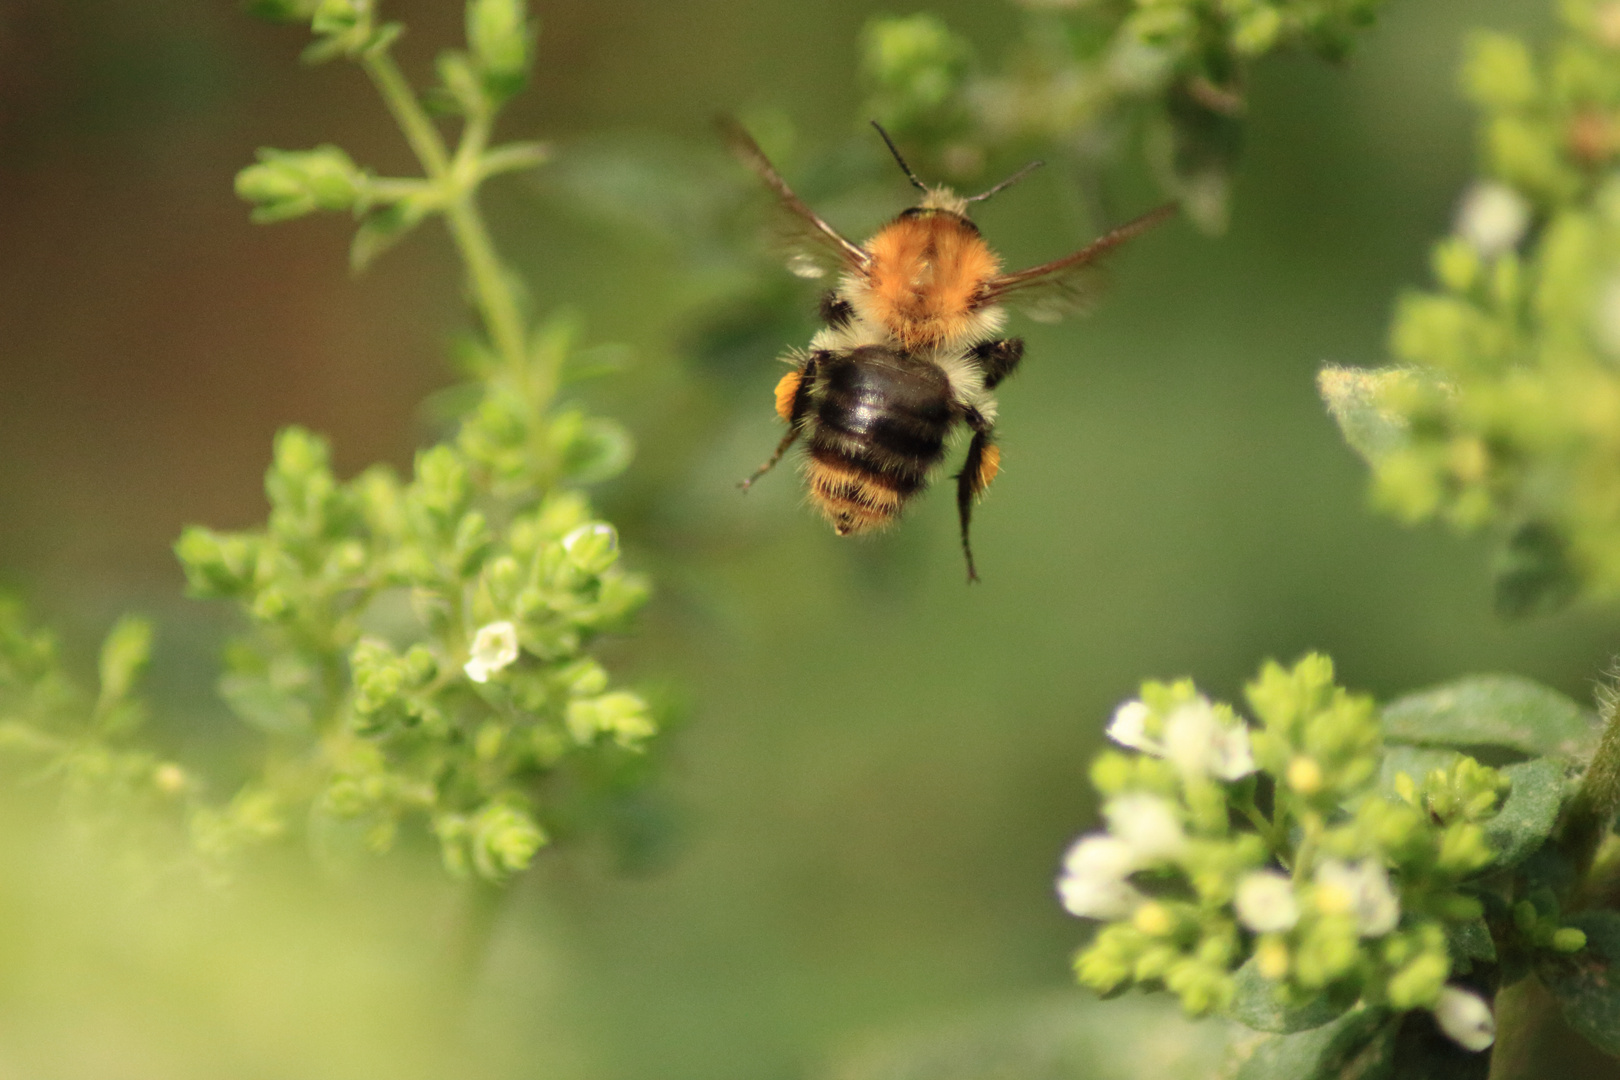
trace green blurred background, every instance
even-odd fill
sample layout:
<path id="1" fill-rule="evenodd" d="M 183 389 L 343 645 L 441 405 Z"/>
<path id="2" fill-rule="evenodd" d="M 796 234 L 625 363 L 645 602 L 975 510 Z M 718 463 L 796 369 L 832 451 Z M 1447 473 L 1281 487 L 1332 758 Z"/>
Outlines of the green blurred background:
<path id="1" fill-rule="evenodd" d="M 620 671 L 684 700 L 654 848 L 628 860 L 597 844 L 543 856 L 508 899 L 467 1006 L 447 987 L 457 899 L 425 849 L 358 866 L 315 867 L 297 850 L 271 855 L 224 893 L 126 877 L 79 856 L 36 796 L 8 799 L 0 849 L 0 1077 L 563 1077 L 662 1080 L 910 1075 L 904 1044 L 969 1029 L 1048 1048 L 1012 1076 L 1113 1076 L 1101 1058 L 1051 1049 L 1094 1020 L 1067 967 L 1084 930 L 1052 901 L 1051 881 L 1064 844 L 1092 820 L 1084 770 L 1109 710 L 1145 677 L 1187 675 L 1230 699 L 1262 658 L 1331 652 L 1347 685 L 1385 696 L 1469 671 L 1517 670 L 1584 699 L 1613 649 L 1611 611 L 1507 626 L 1491 617 L 1483 546 L 1434 531 L 1407 531 L 1365 511 L 1364 475 L 1316 401 L 1311 378 L 1321 363 L 1378 364 L 1396 291 L 1425 280 L 1425 254 L 1471 174 L 1472 117 L 1453 90 L 1463 34 L 1473 26 L 1549 33 L 1547 0 L 1397 0 L 1342 69 L 1301 58 L 1264 63 L 1254 88 L 1231 234 L 1213 241 L 1176 222 L 1126 252 L 1100 314 L 1056 328 L 1020 324 L 1029 358 L 1001 395 L 1004 470 L 975 524 L 982 586 L 964 587 L 952 498 L 936 490 L 888 537 L 842 542 L 806 510 L 788 469 L 741 497 L 734 488 L 779 436 L 770 405 L 780 348 L 807 339 L 814 294 L 748 254 L 733 221 L 748 180 L 727 168 L 707 126 L 715 109 L 771 111 L 797 128 L 800 166 L 831 146 L 861 146 L 858 31 L 872 15 L 916 10 L 864 2 L 534 0 L 543 27 L 537 85 L 509 111 L 506 135 L 555 139 L 562 156 L 549 172 L 496 184 L 489 206 L 504 252 L 530 275 L 537 306 L 577 308 L 593 339 L 632 345 L 634 365 L 587 393 L 637 433 L 639 462 L 598 497 L 659 589 L 637 635 L 608 648 Z M 214 0 L 0 1 L 0 583 L 22 594 L 88 670 L 98 634 L 124 609 L 159 619 L 153 737 L 183 759 L 231 765 L 252 745 L 210 691 L 226 612 L 184 600 L 169 545 L 186 522 L 243 528 L 264 517 L 260 481 L 273 431 L 295 421 L 330 435 L 345 475 L 379 459 L 404 465 L 433 429 L 420 402 L 448 383 L 447 341 L 466 324 L 452 250 L 433 229 L 356 281 L 345 274 L 346 220 L 254 228 L 230 183 L 257 147 L 338 143 L 382 171 L 408 168 L 402 143 L 356 70 L 298 66 L 301 31 L 262 24 Z M 1069 251 L 1093 231 L 1055 169 L 986 205 L 977 218 L 1014 265 Z M 459 3 L 389 0 L 410 29 L 401 55 L 416 74 L 459 32 Z M 993 60 L 1018 32 L 1010 5 L 956 0 L 928 5 Z M 855 233 L 906 200 L 899 176 L 837 223 Z M 1111 190 L 1119 217 L 1152 204 L 1153 191 L 1123 179 Z M 803 317 L 773 319 L 769 298 L 790 293 Z M 1126 1012 L 1097 1030 L 1132 1032 Z"/>

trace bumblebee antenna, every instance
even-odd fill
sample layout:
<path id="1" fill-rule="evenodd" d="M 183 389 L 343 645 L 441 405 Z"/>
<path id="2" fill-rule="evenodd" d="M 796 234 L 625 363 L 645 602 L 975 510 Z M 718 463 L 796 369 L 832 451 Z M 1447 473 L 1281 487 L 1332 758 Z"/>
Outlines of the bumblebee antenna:
<path id="1" fill-rule="evenodd" d="M 981 194 L 970 197 L 963 201 L 970 203 L 985 200 L 1017 182 L 1036 169 L 1044 165 L 1043 161 L 1036 159 L 1006 179 Z"/>
<path id="2" fill-rule="evenodd" d="M 876 120 L 869 121 L 880 135 L 898 164 L 913 185 L 924 192 L 930 190 L 917 177 L 904 159 L 889 135 Z"/>

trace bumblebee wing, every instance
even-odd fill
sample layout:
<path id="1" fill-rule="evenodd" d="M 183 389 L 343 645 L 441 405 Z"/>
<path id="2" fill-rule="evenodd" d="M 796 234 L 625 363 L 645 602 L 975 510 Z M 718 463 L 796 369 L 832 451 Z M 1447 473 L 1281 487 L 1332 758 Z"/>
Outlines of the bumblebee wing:
<path id="1" fill-rule="evenodd" d="M 728 145 L 736 156 L 777 194 L 780 211 L 775 232 L 778 243 L 787 253 L 789 270 L 801 277 L 818 278 L 834 273 L 865 268 L 868 257 L 864 250 L 846 239 L 818 216 L 797 196 L 771 164 L 755 141 L 733 117 L 720 116 L 717 123 Z"/>
<path id="2" fill-rule="evenodd" d="M 1075 253 L 1042 265 L 990 279 L 986 284 L 985 303 L 1007 303 L 1017 307 L 1037 321 L 1054 322 L 1066 315 L 1089 305 L 1100 291 L 1101 281 L 1095 263 L 1119 246 L 1173 215 L 1177 208 L 1175 204 L 1165 204 L 1105 234 Z"/>

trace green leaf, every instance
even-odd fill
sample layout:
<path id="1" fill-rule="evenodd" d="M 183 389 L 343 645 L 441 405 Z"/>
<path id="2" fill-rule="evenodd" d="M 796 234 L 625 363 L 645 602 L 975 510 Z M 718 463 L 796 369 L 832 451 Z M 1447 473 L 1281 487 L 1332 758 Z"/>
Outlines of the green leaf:
<path id="1" fill-rule="evenodd" d="M 126 698 L 149 661 L 153 632 L 151 624 L 146 620 L 132 616 L 124 616 L 111 630 L 104 641 L 99 658 L 100 694 L 98 709 L 108 708 Z"/>
<path id="2" fill-rule="evenodd" d="M 1397 699 L 1382 710 L 1386 739 L 1423 746 L 1498 747 L 1531 757 L 1555 755 L 1579 762 L 1589 755 L 1599 733 L 1594 716 L 1570 699 L 1535 682 L 1516 676 L 1475 675 Z"/>
<path id="3" fill-rule="evenodd" d="M 1392 386 L 1415 375 L 1408 369 L 1390 368 L 1372 370 L 1328 365 L 1319 372 L 1317 382 L 1320 395 L 1348 444 L 1370 464 L 1376 464 L 1391 453 L 1406 446 L 1410 440 L 1410 429 L 1405 419 L 1382 404 L 1384 394 Z"/>
<path id="4" fill-rule="evenodd" d="M 1359 1008 L 1326 1025 L 1305 1032 L 1265 1036 L 1251 1044 L 1249 1055 L 1234 1075 L 1234 1080 L 1363 1080 L 1386 1075 L 1390 1065 L 1399 1020 L 1378 1009 Z"/>
<path id="5" fill-rule="evenodd" d="M 1328 1023 L 1344 1013 L 1354 1001 L 1337 1001 L 1325 994 L 1300 1005 L 1286 1005 L 1278 997 L 1279 984 L 1259 974 L 1255 959 L 1251 959 L 1240 967 L 1234 975 L 1234 998 L 1228 1015 L 1246 1026 L 1262 1032 L 1285 1034 L 1316 1028 Z"/>
<path id="6" fill-rule="evenodd" d="M 366 215 L 359 224 L 350 249 L 350 267 L 355 274 L 365 271 L 376 258 L 396 244 L 422 221 L 428 211 L 408 201 L 403 201 L 385 206 Z"/>
<path id="7" fill-rule="evenodd" d="M 1565 800 L 1576 788 L 1567 777 L 1567 764 L 1556 758 L 1538 758 L 1531 761 L 1506 766 L 1502 770 L 1513 782 L 1513 786 L 1497 814 L 1485 822 L 1487 839 L 1496 853 L 1495 866 L 1514 866 L 1539 849 L 1554 828 Z"/>
<path id="8" fill-rule="evenodd" d="M 1530 522 L 1518 527 L 1495 557 L 1493 567 L 1494 607 L 1498 614 L 1508 618 L 1519 618 L 1553 613 L 1565 607 L 1575 596 L 1581 584 L 1580 577 L 1569 558 L 1567 541 L 1553 526 L 1538 522 Z"/>
<path id="9" fill-rule="evenodd" d="M 1558 1003 L 1569 1026 L 1608 1054 L 1620 1056 L 1620 966 L 1620 911 L 1593 911 L 1574 915 L 1567 923 L 1586 932 L 1588 945 L 1583 951 L 1568 955 L 1545 951 L 1536 956 L 1536 973 Z"/>

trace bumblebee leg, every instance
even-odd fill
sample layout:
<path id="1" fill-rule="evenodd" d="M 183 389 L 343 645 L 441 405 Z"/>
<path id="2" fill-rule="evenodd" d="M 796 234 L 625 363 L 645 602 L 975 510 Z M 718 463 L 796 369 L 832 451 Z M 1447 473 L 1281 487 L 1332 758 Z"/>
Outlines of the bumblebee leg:
<path id="1" fill-rule="evenodd" d="M 745 492 L 751 487 L 753 483 L 776 466 L 798 437 L 799 433 L 797 427 L 792 427 L 783 438 L 770 458 L 760 466 L 747 478 L 739 482 L 738 487 Z"/>
<path id="2" fill-rule="evenodd" d="M 1022 357 L 1025 343 L 1019 337 L 984 342 L 975 347 L 970 355 L 983 371 L 986 388 L 992 389 L 1014 372 Z"/>
<path id="3" fill-rule="evenodd" d="M 993 426 L 976 410 L 969 410 L 966 420 L 974 432 L 962 470 L 957 476 L 958 486 L 957 498 L 963 550 L 967 565 L 969 583 L 978 581 L 970 540 L 970 527 L 973 504 L 995 477 L 999 469 L 1000 451 L 993 441 Z"/>
<path id="4" fill-rule="evenodd" d="M 841 329 L 849 324 L 854 315 L 854 307 L 835 290 L 827 290 L 819 300 L 818 313 L 821 320 L 825 325 L 833 329 Z"/>
<path id="5" fill-rule="evenodd" d="M 799 370 L 790 372 L 779 381 L 775 389 L 776 411 L 789 425 L 789 429 L 770 458 L 747 478 L 739 482 L 739 488 L 745 492 L 757 480 L 777 465 L 798 437 L 803 421 L 811 406 L 810 386 L 816 370 L 817 360 L 812 355 Z"/>

